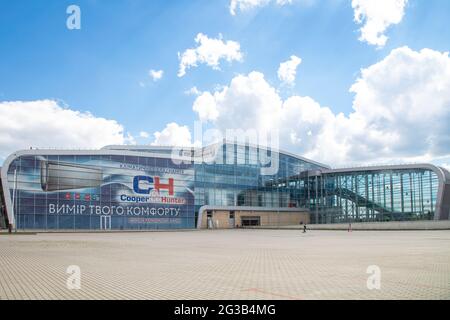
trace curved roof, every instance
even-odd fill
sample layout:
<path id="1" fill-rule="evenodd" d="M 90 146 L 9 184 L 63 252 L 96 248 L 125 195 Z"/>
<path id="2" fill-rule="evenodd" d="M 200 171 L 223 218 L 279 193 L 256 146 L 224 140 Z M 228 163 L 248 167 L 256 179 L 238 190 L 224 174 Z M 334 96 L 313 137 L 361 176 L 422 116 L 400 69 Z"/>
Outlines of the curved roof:
<path id="1" fill-rule="evenodd" d="M 240 143 L 224 141 L 222 144 L 221 142 L 215 143 L 202 147 L 188 147 L 166 146 L 160 146 L 138 145 L 109 145 L 100 149 L 103 150 L 122 150 L 144 152 L 153 152 L 170 151 L 174 148 L 178 148 L 182 150 L 200 151 L 220 145 L 227 144 L 234 144 L 242 146 L 248 146 L 250 147 L 268 150 L 273 150 L 281 154 L 295 158 L 309 163 L 314 164 L 323 168 L 331 169 L 331 167 L 325 164 L 312 160 L 278 148 L 277 149 L 259 145 L 251 144 L 240 144 Z"/>

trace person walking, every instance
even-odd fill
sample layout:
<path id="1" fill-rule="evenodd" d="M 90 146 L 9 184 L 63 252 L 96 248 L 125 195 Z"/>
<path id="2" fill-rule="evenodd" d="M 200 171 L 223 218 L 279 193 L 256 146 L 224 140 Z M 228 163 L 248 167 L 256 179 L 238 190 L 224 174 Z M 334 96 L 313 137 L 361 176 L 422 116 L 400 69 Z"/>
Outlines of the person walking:
<path id="1" fill-rule="evenodd" d="M 306 223 L 305 225 L 304 223 L 303 229 L 303 233 L 306 233 L 307 227 Z"/>

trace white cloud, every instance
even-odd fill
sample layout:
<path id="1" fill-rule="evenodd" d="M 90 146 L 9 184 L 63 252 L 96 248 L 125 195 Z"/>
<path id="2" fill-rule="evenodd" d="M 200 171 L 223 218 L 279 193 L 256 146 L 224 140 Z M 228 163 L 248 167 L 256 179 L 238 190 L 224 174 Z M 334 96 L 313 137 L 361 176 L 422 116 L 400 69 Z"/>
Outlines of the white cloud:
<path id="1" fill-rule="evenodd" d="M 312 159 L 335 165 L 349 165 L 357 163 L 389 162 L 394 161 L 430 161 L 435 158 L 450 155 L 450 72 L 450 59 L 448 54 L 426 49 L 419 52 L 404 47 L 392 51 L 385 59 L 361 71 L 361 76 L 350 89 L 355 95 L 353 103 L 353 112 L 348 115 L 334 113 L 328 108 L 322 106 L 310 97 L 292 96 L 283 101 L 275 89 L 264 79 L 264 75 L 258 72 L 252 72 L 246 76 L 241 74 L 232 79 L 230 84 L 219 91 L 202 93 L 194 103 L 194 109 L 202 120 L 208 120 L 219 129 L 248 129 L 253 128 L 262 131 L 278 127 L 282 147 Z"/>
<path id="2" fill-rule="evenodd" d="M 280 64 L 278 71 L 278 77 L 283 84 L 292 86 L 295 83 L 297 68 L 301 63 L 302 62 L 301 58 L 298 57 L 294 55 L 292 55 L 288 61 L 281 63 Z"/>
<path id="3" fill-rule="evenodd" d="M 275 89 L 266 82 L 262 73 L 256 72 L 251 72 L 248 76 L 240 75 L 233 78 L 229 86 L 225 86 L 219 91 L 213 93 L 205 92 L 194 101 L 193 110 L 198 113 L 200 120 L 205 121 L 209 120 L 215 123 L 220 129 L 251 128 L 259 128 L 270 127 L 273 123 L 274 117 L 281 107 L 281 100 Z"/>
<path id="4" fill-rule="evenodd" d="M 172 122 L 172 123 L 167 124 L 165 128 L 160 132 L 155 132 L 154 135 L 155 140 L 150 144 L 156 146 L 181 146 L 179 147 L 187 146 L 192 146 L 190 129 L 186 126 L 181 126 L 176 123 Z"/>
<path id="5" fill-rule="evenodd" d="M 382 61 L 363 70 L 360 79 L 352 86 L 351 90 L 355 95 L 353 106 L 356 114 L 364 118 L 368 128 L 375 132 L 384 133 L 383 141 L 379 142 L 385 144 L 384 153 L 393 152 L 404 157 L 409 157 L 415 154 L 428 154 L 434 156 L 441 156 L 450 153 L 450 128 L 448 124 L 450 120 L 450 59 L 447 53 L 443 53 L 428 49 L 424 49 L 419 52 L 414 51 L 405 46 L 394 50 Z"/>
<path id="6" fill-rule="evenodd" d="M 194 87 L 193 87 L 188 90 L 187 90 L 183 92 L 187 95 L 193 95 L 197 96 L 201 94 L 202 92 L 200 90 L 199 91 L 195 85 Z"/>
<path id="7" fill-rule="evenodd" d="M 152 69 L 149 72 L 149 76 L 154 80 L 152 81 L 157 81 L 161 79 L 163 77 L 164 71 L 162 70 L 157 71 Z"/>
<path id="8" fill-rule="evenodd" d="M 145 139 L 150 137 L 148 136 L 150 136 L 148 132 L 142 131 L 139 133 L 139 137 L 143 138 Z"/>
<path id="9" fill-rule="evenodd" d="M 8 101 L 0 102 L 0 159 L 19 149 L 27 149 L 31 147 L 74 148 L 99 148 L 111 144 L 122 144 L 135 141 L 130 135 L 125 136 L 123 126 L 115 121 L 98 117 L 86 112 L 81 112 L 62 107 L 55 100 L 38 100 L 36 101 Z"/>
<path id="10" fill-rule="evenodd" d="M 220 34 L 218 39 L 210 38 L 206 35 L 200 33 L 196 36 L 195 41 L 198 46 L 195 48 L 186 49 L 182 54 L 178 53 L 178 55 L 180 62 L 178 76 L 181 77 L 185 75 L 187 69 L 197 66 L 202 63 L 211 67 L 215 70 L 220 70 L 220 60 L 226 60 L 227 62 L 238 61 L 242 61 L 243 56 L 240 50 L 240 44 L 237 42 L 229 40 L 225 42 Z"/>
<path id="11" fill-rule="evenodd" d="M 352 6 L 354 10 L 354 21 L 359 24 L 364 24 L 360 30 L 361 32 L 360 41 L 365 41 L 370 44 L 382 47 L 385 45 L 388 38 L 384 33 L 391 25 L 399 24 L 403 20 L 404 13 L 408 0 L 352 0 Z"/>
<path id="12" fill-rule="evenodd" d="M 197 113 L 201 121 L 213 121 L 217 119 L 219 112 L 217 109 L 216 102 L 215 98 L 212 96 L 210 92 L 205 92 L 198 96 L 195 101 L 193 106 L 193 110 Z"/>
<path id="13" fill-rule="evenodd" d="M 236 15 L 237 8 L 241 11 L 245 11 L 253 8 L 265 6 L 271 2 L 276 2 L 276 4 L 281 6 L 289 4 L 291 4 L 293 0 L 240 0 L 231 0 L 229 8 L 230 12 L 232 15 Z"/>

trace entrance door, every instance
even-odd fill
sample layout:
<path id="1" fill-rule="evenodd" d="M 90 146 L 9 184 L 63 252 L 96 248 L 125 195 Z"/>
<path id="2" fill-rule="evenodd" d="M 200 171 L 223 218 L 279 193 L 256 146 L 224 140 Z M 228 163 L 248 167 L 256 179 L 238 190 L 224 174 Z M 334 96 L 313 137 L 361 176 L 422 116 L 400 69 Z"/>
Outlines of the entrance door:
<path id="1" fill-rule="evenodd" d="M 111 228 L 111 216 L 103 215 L 101 216 L 100 217 L 100 229 L 103 230 L 110 230 Z"/>
<path id="2" fill-rule="evenodd" d="M 235 228 L 235 211 L 230 211 L 229 216 L 229 228 Z"/>
<path id="3" fill-rule="evenodd" d="M 211 210 L 210 212 L 208 209 L 207 214 L 207 228 L 209 229 L 213 229 L 213 223 L 212 218 L 213 214 Z"/>

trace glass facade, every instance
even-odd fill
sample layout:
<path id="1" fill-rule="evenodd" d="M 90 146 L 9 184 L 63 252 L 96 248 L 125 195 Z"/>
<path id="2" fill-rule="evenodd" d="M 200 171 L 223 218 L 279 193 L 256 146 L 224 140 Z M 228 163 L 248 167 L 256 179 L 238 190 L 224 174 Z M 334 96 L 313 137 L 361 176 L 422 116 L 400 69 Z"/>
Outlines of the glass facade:
<path id="1" fill-rule="evenodd" d="M 200 207 L 207 205 L 235 207 L 296 208 L 309 209 L 312 223 L 340 223 L 356 222 L 429 220 L 434 219 L 438 202 L 439 179 L 434 170 L 421 168 L 332 170 L 318 163 L 279 151 L 272 151 L 259 147 L 227 143 L 199 149 L 188 149 L 180 151 L 189 157 L 177 159 L 170 148 L 153 147 L 110 147 L 97 151 L 75 152 L 25 151 L 10 161 L 2 174 L 4 193 L 0 201 L 6 200 L 8 215 L 14 215 L 17 229 L 155 229 L 195 228 Z"/>
<path id="2" fill-rule="evenodd" d="M 293 197 L 291 191 L 281 186 L 274 186 L 272 181 L 286 180 L 306 170 L 325 168 L 317 164 L 287 154 L 276 152 L 270 152 L 262 149 L 230 144 L 224 144 L 219 149 L 212 163 L 203 163 L 195 165 L 195 202 L 197 209 L 203 205 L 224 206 L 286 207 L 300 207 L 299 199 Z M 264 156 L 273 160 L 276 164 L 276 171 L 272 174 L 267 174 L 261 171 L 261 160 Z"/>
<path id="3" fill-rule="evenodd" d="M 436 173 L 430 170 L 420 169 L 401 169 L 399 170 L 384 170 L 340 172 L 317 174 L 305 174 L 299 178 L 301 205 L 310 208 L 311 220 L 316 223 L 395 221 L 434 220 L 439 183 Z"/>
<path id="4" fill-rule="evenodd" d="M 194 173 L 193 166 L 188 164 L 174 165 L 170 159 L 153 157 L 109 155 L 26 155 L 17 157 L 9 166 L 7 177 L 12 207 L 18 229 L 144 229 L 193 228 L 195 223 L 193 185 Z"/>

